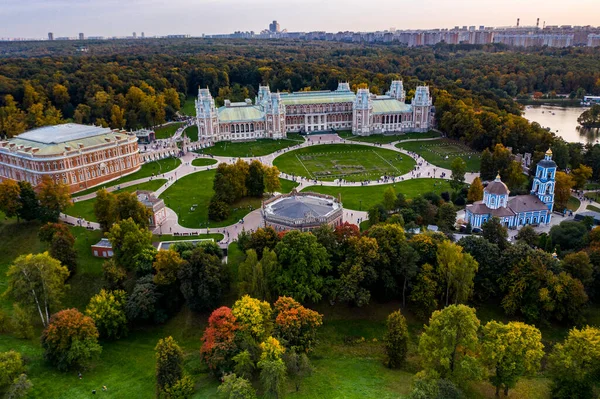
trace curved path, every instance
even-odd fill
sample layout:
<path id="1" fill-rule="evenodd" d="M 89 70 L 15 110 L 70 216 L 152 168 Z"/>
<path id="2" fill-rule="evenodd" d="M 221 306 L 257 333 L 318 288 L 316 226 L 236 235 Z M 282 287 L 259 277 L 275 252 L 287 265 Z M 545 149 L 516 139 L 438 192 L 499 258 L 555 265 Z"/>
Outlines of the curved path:
<path id="1" fill-rule="evenodd" d="M 449 179 L 451 174 L 450 170 L 430 164 L 417 154 L 397 148 L 395 144 L 407 142 L 435 140 L 439 138 L 410 139 L 381 145 L 344 139 L 335 134 L 318 135 L 308 136 L 303 143 L 260 157 L 241 158 L 246 161 L 258 160 L 267 165 L 273 165 L 274 159 L 285 153 L 309 146 L 333 144 L 351 144 L 378 147 L 402 153 L 413 158 L 416 163 L 415 169 L 401 176 L 373 181 L 363 182 L 331 181 L 322 181 L 299 176 L 291 176 L 281 172 L 280 178 L 295 181 L 300 184 L 297 188 L 298 192 L 306 187 L 316 185 L 347 187 L 367 185 L 382 185 L 417 178 L 440 178 Z M 156 179 L 168 179 L 165 184 L 155 191 L 156 196 L 159 196 L 180 178 L 193 173 L 215 169 L 220 162 L 233 163 L 239 158 L 201 155 L 189 152 L 179 159 L 183 162 L 174 170 L 152 177 L 148 177 L 108 187 L 106 191 L 114 191 L 118 189 L 133 186 Z M 217 233 L 225 235 L 220 244 L 225 245 L 237 238 L 242 229 L 253 230 L 264 225 L 262 219 L 260 209 L 256 209 L 248 214 L 239 222 L 229 226 L 216 228 L 200 229 L 187 228 L 179 225 L 177 213 L 167 207 L 167 219 L 162 225 L 154 229 L 154 234 L 182 234 L 191 235 Z M 368 218 L 367 212 L 344 209 L 344 220 L 356 224 Z M 95 229 L 101 228 L 98 223 L 90 222 L 67 215 L 61 215 L 61 219 L 71 224 L 85 226 Z M 218 161 L 214 165 L 200 167 L 192 166 L 192 161 L 197 158 L 211 158 Z M 86 200 L 96 197 L 96 192 L 73 198 L 73 202 Z M 465 178 L 466 183 L 471 183 L 480 173 L 466 173 Z"/>

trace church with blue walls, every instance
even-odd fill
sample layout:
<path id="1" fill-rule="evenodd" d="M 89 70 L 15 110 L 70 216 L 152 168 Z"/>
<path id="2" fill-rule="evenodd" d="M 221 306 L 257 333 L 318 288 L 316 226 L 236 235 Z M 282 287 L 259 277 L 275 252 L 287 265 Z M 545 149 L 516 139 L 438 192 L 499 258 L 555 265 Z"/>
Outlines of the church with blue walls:
<path id="1" fill-rule="evenodd" d="M 483 200 L 466 206 L 466 221 L 474 227 L 481 228 L 482 224 L 493 217 L 498 217 L 505 226 L 511 228 L 519 228 L 526 225 L 535 225 L 546 224 L 550 222 L 554 205 L 555 181 L 557 166 L 552 159 L 552 152 L 548 149 L 544 158 L 538 163 L 530 194 L 510 197 L 508 187 L 501 180 L 499 174 L 484 190 Z"/>

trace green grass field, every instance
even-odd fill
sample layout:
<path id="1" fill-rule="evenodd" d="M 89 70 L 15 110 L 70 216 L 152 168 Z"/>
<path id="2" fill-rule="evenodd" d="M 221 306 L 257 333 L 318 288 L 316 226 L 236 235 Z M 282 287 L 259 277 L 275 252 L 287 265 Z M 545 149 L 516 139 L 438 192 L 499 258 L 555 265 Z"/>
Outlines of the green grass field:
<path id="1" fill-rule="evenodd" d="M 66 209 L 66 214 L 76 217 L 81 217 L 88 221 L 95 222 L 96 218 L 94 212 L 94 204 L 97 198 L 92 198 L 84 201 L 76 201 L 71 208 Z M 167 182 L 167 179 L 157 179 L 147 182 L 138 184 L 113 191 L 113 193 L 126 192 L 133 192 L 139 190 L 146 190 L 155 191 Z"/>
<path id="2" fill-rule="evenodd" d="M 99 185 L 73 194 L 72 197 L 74 198 L 95 192 L 103 188 L 115 186 L 128 182 L 152 176 L 156 176 L 173 170 L 180 166 L 181 162 L 178 158 L 168 158 L 164 159 L 158 160 L 143 164 L 137 172 L 131 174 L 104 184 Z"/>
<path id="3" fill-rule="evenodd" d="M 428 162 L 434 165 L 444 168 L 449 169 L 453 160 L 457 157 L 461 157 L 466 163 L 468 172 L 476 172 L 480 170 L 480 154 L 460 143 L 449 139 L 441 139 L 422 142 L 409 142 L 396 144 L 396 147 L 401 148 L 408 151 L 412 151 L 422 156 Z"/>
<path id="4" fill-rule="evenodd" d="M 274 160 L 274 164 L 284 173 L 327 181 L 331 181 L 341 178 L 350 181 L 376 180 L 385 175 L 402 175 L 414 168 L 415 164 L 414 160 L 407 156 L 391 150 L 368 146 L 340 144 L 329 144 L 306 147 L 283 154 Z"/>
<path id="5" fill-rule="evenodd" d="M 192 116 L 196 116 L 195 102 L 196 98 L 196 97 L 192 96 L 188 96 L 185 101 L 182 105 L 180 112 L 185 115 Z"/>
<path id="6" fill-rule="evenodd" d="M 596 202 L 600 202 L 600 192 L 587 192 L 586 194 L 585 192 L 585 197 L 592 200 Z"/>
<path id="7" fill-rule="evenodd" d="M 193 142 L 198 141 L 198 129 L 197 125 L 192 125 L 185 129 L 184 132 L 187 136 Z"/>
<path id="8" fill-rule="evenodd" d="M 422 133 L 412 132 L 401 134 L 394 134 L 388 135 L 380 134 L 376 134 L 368 136 L 354 136 L 351 132 L 345 131 L 343 132 L 338 132 L 339 136 L 348 140 L 360 142 L 375 143 L 382 144 L 386 144 L 398 141 L 412 140 L 416 139 L 435 138 L 442 136 L 440 133 L 434 131 L 424 132 Z"/>
<path id="9" fill-rule="evenodd" d="M 396 193 L 403 193 L 408 199 L 424 193 L 433 191 L 439 194 L 445 191 L 451 191 L 449 181 L 440 179 L 412 179 L 392 184 L 349 187 L 321 186 L 308 186 L 301 191 L 309 191 L 331 195 L 336 197 L 341 194 L 343 206 L 348 209 L 367 211 L 371 207 L 383 201 L 383 194 L 388 187 L 394 187 Z"/>
<path id="10" fill-rule="evenodd" d="M 572 211 L 577 211 L 579 208 L 581 204 L 580 200 L 578 198 L 571 196 L 568 201 L 567 208 Z"/>
<path id="11" fill-rule="evenodd" d="M 586 209 L 594 212 L 600 212 L 600 208 L 593 205 L 587 205 Z"/>
<path id="12" fill-rule="evenodd" d="M 241 142 L 233 143 L 228 141 L 218 142 L 212 147 L 206 148 L 201 150 L 197 150 L 196 152 L 218 156 L 235 157 L 255 157 L 267 155 L 282 149 L 296 145 L 304 141 L 298 134 L 288 134 L 288 138 L 280 140 L 266 139 L 259 139 L 255 141 Z"/>
<path id="13" fill-rule="evenodd" d="M 206 158 L 197 158 L 192 161 L 192 166 L 200 167 L 204 166 L 208 166 L 213 165 L 217 163 L 217 161 L 216 159 Z"/>
<path id="14" fill-rule="evenodd" d="M 155 129 L 155 138 L 158 139 L 165 139 L 173 136 L 177 130 L 183 123 L 181 122 L 173 122 Z"/>

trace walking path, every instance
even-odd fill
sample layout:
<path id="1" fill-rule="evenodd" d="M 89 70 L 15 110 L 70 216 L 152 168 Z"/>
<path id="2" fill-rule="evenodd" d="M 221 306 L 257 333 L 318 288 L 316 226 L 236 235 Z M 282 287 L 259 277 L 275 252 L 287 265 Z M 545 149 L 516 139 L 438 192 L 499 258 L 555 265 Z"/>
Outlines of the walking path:
<path id="1" fill-rule="evenodd" d="M 309 146 L 332 144 L 348 144 L 368 146 L 387 149 L 407 155 L 414 159 L 416 163 L 415 169 L 401 176 L 374 181 L 362 182 L 349 182 L 344 180 L 324 181 L 298 176 L 291 176 L 281 172 L 279 177 L 299 183 L 298 192 L 306 187 L 315 185 L 347 187 L 381 185 L 418 178 L 440 178 L 449 179 L 452 171 L 430 164 L 417 154 L 397 148 L 395 144 L 416 141 L 424 141 L 437 140 L 438 138 L 411 139 L 385 144 L 377 144 L 347 140 L 335 134 L 324 134 L 306 137 L 303 143 L 274 152 L 265 156 L 241 158 L 246 161 L 258 160 L 267 165 L 273 165 L 274 159 L 290 151 Z M 217 168 L 219 163 L 234 163 L 238 158 L 233 157 L 207 156 L 189 152 L 180 158 L 182 162 L 180 166 L 173 170 L 156 176 L 148 177 L 108 187 L 106 191 L 113 191 L 157 179 L 165 179 L 168 181 L 154 192 L 158 197 L 179 179 L 190 174 Z M 187 228 L 179 225 L 177 213 L 173 210 L 167 207 L 167 217 L 165 222 L 154 230 L 154 234 L 193 235 L 219 233 L 225 235 L 220 244 L 226 245 L 237 238 L 238 234 L 244 229 L 248 231 L 264 226 L 260 208 L 248 213 L 240 222 L 225 227 L 197 229 Z M 368 216 L 366 211 L 344 210 L 344 220 L 357 225 L 359 220 L 366 220 Z M 62 215 L 61 219 L 68 223 L 96 229 L 100 228 L 98 223 L 90 222 L 67 215 Z M 200 167 L 192 166 L 192 161 L 197 158 L 211 158 L 217 160 L 216 164 Z M 73 198 L 75 202 L 95 198 L 96 192 Z M 466 173 L 465 178 L 466 183 L 471 183 L 480 173 Z"/>

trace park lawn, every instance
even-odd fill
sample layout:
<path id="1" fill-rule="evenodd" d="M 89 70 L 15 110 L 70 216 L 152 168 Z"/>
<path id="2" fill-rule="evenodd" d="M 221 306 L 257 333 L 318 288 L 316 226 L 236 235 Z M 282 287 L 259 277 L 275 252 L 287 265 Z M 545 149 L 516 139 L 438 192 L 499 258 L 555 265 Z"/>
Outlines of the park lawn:
<path id="1" fill-rule="evenodd" d="M 294 146 L 303 142 L 302 138 L 298 135 L 289 134 L 287 139 L 274 140 L 272 139 L 259 139 L 254 141 L 242 142 L 237 142 L 233 143 L 229 141 L 216 142 L 214 146 L 195 151 L 197 152 L 216 156 L 235 157 L 256 157 L 268 155 L 279 150 Z"/>
<path id="2" fill-rule="evenodd" d="M 388 187 L 393 187 L 397 193 L 402 193 L 408 198 L 412 198 L 418 195 L 433 191 L 439 194 L 446 191 L 451 192 L 450 181 L 441 179 L 411 179 L 400 182 L 388 184 L 346 187 L 328 186 L 312 186 L 306 187 L 301 191 L 309 191 L 331 195 L 336 197 L 341 194 L 342 201 L 344 208 L 349 209 L 366 211 L 373 206 L 383 201 L 383 194 Z"/>
<path id="3" fill-rule="evenodd" d="M 280 178 L 280 182 L 281 186 L 280 193 L 290 193 L 294 188 L 298 187 L 299 183 L 289 180 Z"/>
<path id="4" fill-rule="evenodd" d="M 596 202 L 600 202 L 600 192 L 588 192 L 586 193 L 585 194 L 585 198 L 590 199 Z"/>
<path id="5" fill-rule="evenodd" d="M 430 141 L 420 142 L 416 141 L 396 144 L 396 148 L 401 148 L 405 150 L 414 152 L 420 155 L 428 162 L 432 164 L 443 168 L 450 169 L 452 161 L 459 156 L 466 162 L 467 168 L 467 172 L 476 172 L 480 170 L 480 153 L 476 152 L 463 144 L 453 140 L 447 139 L 439 139 Z"/>
<path id="6" fill-rule="evenodd" d="M 150 177 L 169 172 L 175 169 L 181 165 L 181 160 L 178 158 L 166 158 L 164 159 L 158 160 L 143 164 L 139 170 L 129 175 L 120 178 L 73 194 L 73 198 L 89 194 L 97 191 L 103 188 L 114 186 L 128 182 Z"/>
<path id="7" fill-rule="evenodd" d="M 91 199 L 80 201 L 76 201 L 73 206 L 68 208 L 65 213 L 75 217 L 81 217 L 87 221 L 95 222 L 96 218 L 94 212 L 94 205 L 96 198 L 91 198 Z M 111 193 L 128 192 L 134 192 L 138 190 L 148 190 L 154 192 L 168 181 L 165 179 L 156 179 L 146 182 L 137 184 L 114 191 Z"/>
<path id="8" fill-rule="evenodd" d="M 371 146 L 348 144 L 328 144 L 326 145 L 315 145 L 288 152 L 274 159 L 273 164 L 278 167 L 280 171 L 291 175 L 302 176 L 325 181 L 331 181 L 341 178 L 350 181 L 376 180 L 385 175 L 400 176 L 415 168 L 415 161 L 410 157 L 395 151 Z"/>
<path id="9" fill-rule="evenodd" d="M 580 200 L 578 198 L 571 196 L 568 201 L 567 205 L 567 209 L 571 210 L 572 211 L 577 211 L 579 208 L 581 204 Z"/>
<path id="10" fill-rule="evenodd" d="M 191 141 L 191 142 L 195 142 L 198 141 L 198 129 L 197 125 L 192 125 L 185 129 L 184 132 Z"/>
<path id="11" fill-rule="evenodd" d="M 173 122 L 154 129 L 156 139 L 166 139 L 172 137 L 175 133 L 183 124 L 183 122 Z"/>
<path id="12" fill-rule="evenodd" d="M 368 136 L 356 136 L 351 134 L 349 135 L 339 136 L 351 141 L 382 144 L 387 144 L 398 141 L 414 140 L 423 139 L 438 138 L 442 136 L 439 132 L 431 131 L 419 133 L 420 132 L 412 132 L 401 134 L 393 134 L 389 135 L 385 134 L 376 134 Z"/>
<path id="13" fill-rule="evenodd" d="M 192 161 L 192 166 L 200 167 L 204 166 L 208 166 L 213 165 L 217 163 L 217 161 L 216 159 L 208 158 L 197 158 Z"/>
<path id="14" fill-rule="evenodd" d="M 188 96 L 183 104 L 181 109 L 180 112 L 185 115 L 192 116 L 196 116 L 195 101 L 196 98 L 193 96 Z"/>
<path id="15" fill-rule="evenodd" d="M 599 212 L 600 214 L 600 208 L 593 205 L 587 205 L 586 209 L 594 212 Z"/>

